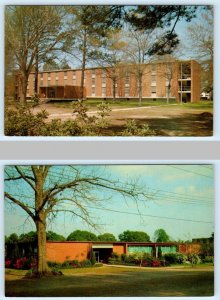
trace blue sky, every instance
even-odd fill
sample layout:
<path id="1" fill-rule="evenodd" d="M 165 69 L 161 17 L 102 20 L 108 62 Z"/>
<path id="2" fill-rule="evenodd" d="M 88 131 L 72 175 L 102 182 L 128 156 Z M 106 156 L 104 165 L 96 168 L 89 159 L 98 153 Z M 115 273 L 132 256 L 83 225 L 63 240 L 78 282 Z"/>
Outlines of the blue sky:
<path id="1" fill-rule="evenodd" d="M 90 194 L 97 198 L 101 198 L 100 205 L 85 204 L 92 217 L 94 222 L 99 225 L 97 231 L 90 227 L 83 221 L 76 217 L 71 217 L 60 212 L 57 218 L 48 224 L 48 230 L 52 230 L 67 237 L 73 230 L 82 229 L 92 231 L 97 234 L 106 232 L 110 232 L 117 236 L 125 230 L 138 230 L 147 232 L 153 238 L 154 231 L 159 228 L 164 228 L 171 237 L 175 240 L 181 239 L 184 240 L 200 237 L 209 237 L 214 230 L 214 171 L 212 165 L 122 165 L 92 166 L 87 165 L 78 167 L 85 175 L 89 173 L 94 172 L 123 184 L 126 181 L 133 182 L 137 180 L 147 193 L 149 197 L 146 199 L 142 199 L 137 203 L 130 199 L 125 200 L 121 195 L 107 191 L 93 190 Z M 13 208 L 7 204 L 5 206 L 5 234 L 8 235 L 13 232 L 20 234 L 31 230 L 35 230 L 34 223 L 30 220 L 25 222 L 27 216 L 25 212 L 18 208 Z M 31 201 L 33 197 L 30 190 L 27 186 L 19 183 L 11 185 L 13 181 L 10 181 L 5 188 L 15 195 L 23 195 L 25 201 Z M 50 178 L 50 182 L 60 180 L 66 181 L 70 175 L 69 170 L 65 167 L 61 166 L 59 167 L 54 167 Z M 62 170 L 62 180 L 59 175 Z"/>

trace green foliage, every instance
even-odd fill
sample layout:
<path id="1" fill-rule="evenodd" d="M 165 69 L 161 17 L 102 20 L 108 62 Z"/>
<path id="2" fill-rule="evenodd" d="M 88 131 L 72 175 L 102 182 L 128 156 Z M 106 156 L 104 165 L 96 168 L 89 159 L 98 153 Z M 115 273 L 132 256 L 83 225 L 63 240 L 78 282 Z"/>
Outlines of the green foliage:
<path id="1" fill-rule="evenodd" d="M 150 129 L 148 124 L 145 124 L 139 127 L 138 126 L 135 120 L 128 120 L 126 124 L 126 126 L 124 130 L 121 135 L 124 136 L 151 136 L 155 135 L 155 131 L 151 129 Z"/>
<path id="2" fill-rule="evenodd" d="M 97 106 L 98 111 L 97 112 L 97 116 L 89 116 L 88 113 L 88 107 L 81 101 L 77 103 L 72 104 L 74 108 L 73 113 L 76 114 L 76 121 L 80 129 L 80 135 L 85 136 L 97 135 L 101 135 L 101 129 L 102 129 L 108 126 L 107 116 L 108 116 L 111 110 L 108 104 L 103 102 Z"/>
<path id="3" fill-rule="evenodd" d="M 164 258 L 166 263 L 171 264 L 181 264 L 186 262 L 187 258 L 187 256 L 181 253 L 167 253 L 163 255 L 163 259 Z"/>
<path id="4" fill-rule="evenodd" d="M 99 235 L 98 238 L 99 241 L 108 242 L 115 242 L 117 241 L 115 236 L 113 234 L 109 233 L 106 233 Z"/>
<path id="5" fill-rule="evenodd" d="M 6 237 L 6 241 L 7 243 L 12 244 L 17 243 L 19 239 L 17 234 L 16 233 L 12 233 L 9 237 Z"/>
<path id="6" fill-rule="evenodd" d="M 108 104 L 102 104 L 98 105 L 98 109 L 97 116 L 91 116 L 87 115 L 88 109 L 82 102 L 80 102 L 74 105 L 74 113 L 76 113 L 76 119 L 74 120 L 61 121 L 60 119 L 54 119 L 50 121 L 47 120 L 49 114 L 44 110 L 35 114 L 30 107 L 20 106 L 15 109 L 6 109 L 5 114 L 5 135 L 10 136 L 82 136 L 101 135 L 101 129 L 108 125 L 106 118 L 109 113 L 110 109 Z"/>
<path id="7" fill-rule="evenodd" d="M 155 242 L 168 242 L 170 241 L 170 237 L 169 236 L 164 229 L 160 228 L 161 229 L 157 229 L 154 234 L 154 238 Z"/>
<path id="8" fill-rule="evenodd" d="M 67 241 L 96 241 L 98 240 L 96 235 L 90 232 L 86 231 L 76 230 L 77 231 L 73 231 L 67 238 Z"/>
<path id="9" fill-rule="evenodd" d="M 150 237 L 146 232 L 138 231 L 131 231 L 127 230 L 120 234 L 119 235 L 119 241 L 124 242 L 150 242 Z"/>
<path id="10" fill-rule="evenodd" d="M 93 265 L 97 264 L 96 263 L 96 257 L 94 252 L 92 252 L 91 263 Z"/>
<path id="11" fill-rule="evenodd" d="M 50 241 L 64 241 L 66 240 L 65 237 L 52 231 L 48 231 L 46 234 L 47 240 Z"/>
<path id="12" fill-rule="evenodd" d="M 188 255 L 188 259 L 190 262 L 192 266 L 196 264 L 197 264 L 201 263 L 201 259 L 200 258 L 196 253 L 193 253 Z"/>
<path id="13" fill-rule="evenodd" d="M 19 241 L 22 242 L 32 242 L 37 241 L 37 232 L 35 231 L 30 231 L 30 232 L 23 234 L 22 233 L 19 237 Z"/>
<path id="14" fill-rule="evenodd" d="M 214 256 L 206 256 L 203 260 L 203 262 L 208 263 L 213 263 L 214 265 Z"/>

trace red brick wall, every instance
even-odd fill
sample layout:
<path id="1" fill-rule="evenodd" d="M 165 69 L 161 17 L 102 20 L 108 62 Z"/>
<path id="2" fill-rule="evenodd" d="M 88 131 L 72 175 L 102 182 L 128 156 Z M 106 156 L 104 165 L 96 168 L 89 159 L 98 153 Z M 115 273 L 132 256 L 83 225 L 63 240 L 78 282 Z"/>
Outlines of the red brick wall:
<path id="1" fill-rule="evenodd" d="M 50 261 L 63 262 L 66 260 L 77 260 L 81 261 L 91 257 L 89 257 L 89 256 L 91 249 L 91 243 L 87 242 L 80 242 L 76 243 L 72 242 L 47 242 L 47 261 Z"/>
<path id="2" fill-rule="evenodd" d="M 113 252 L 114 252 L 120 255 L 126 253 L 125 250 L 125 245 L 113 245 Z"/>
<path id="3" fill-rule="evenodd" d="M 196 253 L 199 254 L 200 252 L 201 245 L 198 243 L 192 243 L 188 244 L 179 244 L 179 252 L 187 255 L 192 253 Z"/>

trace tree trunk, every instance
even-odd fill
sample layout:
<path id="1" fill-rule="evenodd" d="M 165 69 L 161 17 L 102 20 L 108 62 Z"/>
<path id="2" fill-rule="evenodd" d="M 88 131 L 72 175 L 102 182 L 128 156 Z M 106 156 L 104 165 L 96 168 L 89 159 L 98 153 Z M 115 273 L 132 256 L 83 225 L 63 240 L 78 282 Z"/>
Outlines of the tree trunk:
<path id="1" fill-rule="evenodd" d="M 38 62 L 38 50 L 37 48 L 35 59 L 35 64 L 36 62 L 35 67 L 35 84 L 34 88 L 35 94 L 38 94 L 38 75 L 39 71 Z"/>
<path id="2" fill-rule="evenodd" d="M 83 39 L 83 51 L 82 64 L 81 77 L 80 94 L 80 99 L 81 101 L 84 97 L 84 76 L 86 63 L 86 59 L 87 45 L 87 34 L 85 29 Z"/>
<path id="3" fill-rule="evenodd" d="M 37 268 L 37 272 L 39 276 L 42 276 L 49 272 L 49 269 L 47 264 L 46 253 L 46 219 L 45 215 L 41 213 L 40 218 L 37 222 L 36 220 L 37 234 L 37 242 L 38 240 L 37 247 L 37 253 L 38 259 Z"/>
<path id="4" fill-rule="evenodd" d="M 21 79 L 20 77 L 21 84 L 20 103 L 24 105 L 26 105 L 26 98 L 27 90 L 28 76 L 26 72 L 22 72 Z"/>
<path id="5" fill-rule="evenodd" d="M 170 95 L 170 82 L 167 87 L 167 105 L 169 103 Z"/>
<path id="6" fill-rule="evenodd" d="M 117 100 L 116 99 L 116 81 L 117 80 L 113 79 L 113 101 Z"/>
<path id="7" fill-rule="evenodd" d="M 142 103 L 142 73 L 139 73 L 138 76 L 138 82 L 139 86 L 138 87 L 139 91 L 138 95 L 139 93 L 139 107 Z"/>

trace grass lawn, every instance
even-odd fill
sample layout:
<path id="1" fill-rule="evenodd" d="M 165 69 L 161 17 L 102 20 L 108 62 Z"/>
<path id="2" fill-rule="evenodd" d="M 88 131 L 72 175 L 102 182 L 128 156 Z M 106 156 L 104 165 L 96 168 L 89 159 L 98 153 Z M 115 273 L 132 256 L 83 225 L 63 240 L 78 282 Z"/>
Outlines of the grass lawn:
<path id="1" fill-rule="evenodd" d="M 179 296 L 212 296 L 214 293 L 214 271 L 213 266 L 182 267 L 156 268 L 142 268 L 138 269 L 128 267 L 124 268 L 116 267 L 104 266 L 97 268 L 75 269 L 62 270 L 65 276 L 57 276 L 38 279 L 30 279 L 24 278 L 26 271 L 19 270 L 6 270 L 6 296 L 12 296 L 16 297 L 23 296 L 76 296 L 89 296 L 93 297 L 100 296 Z"/>

